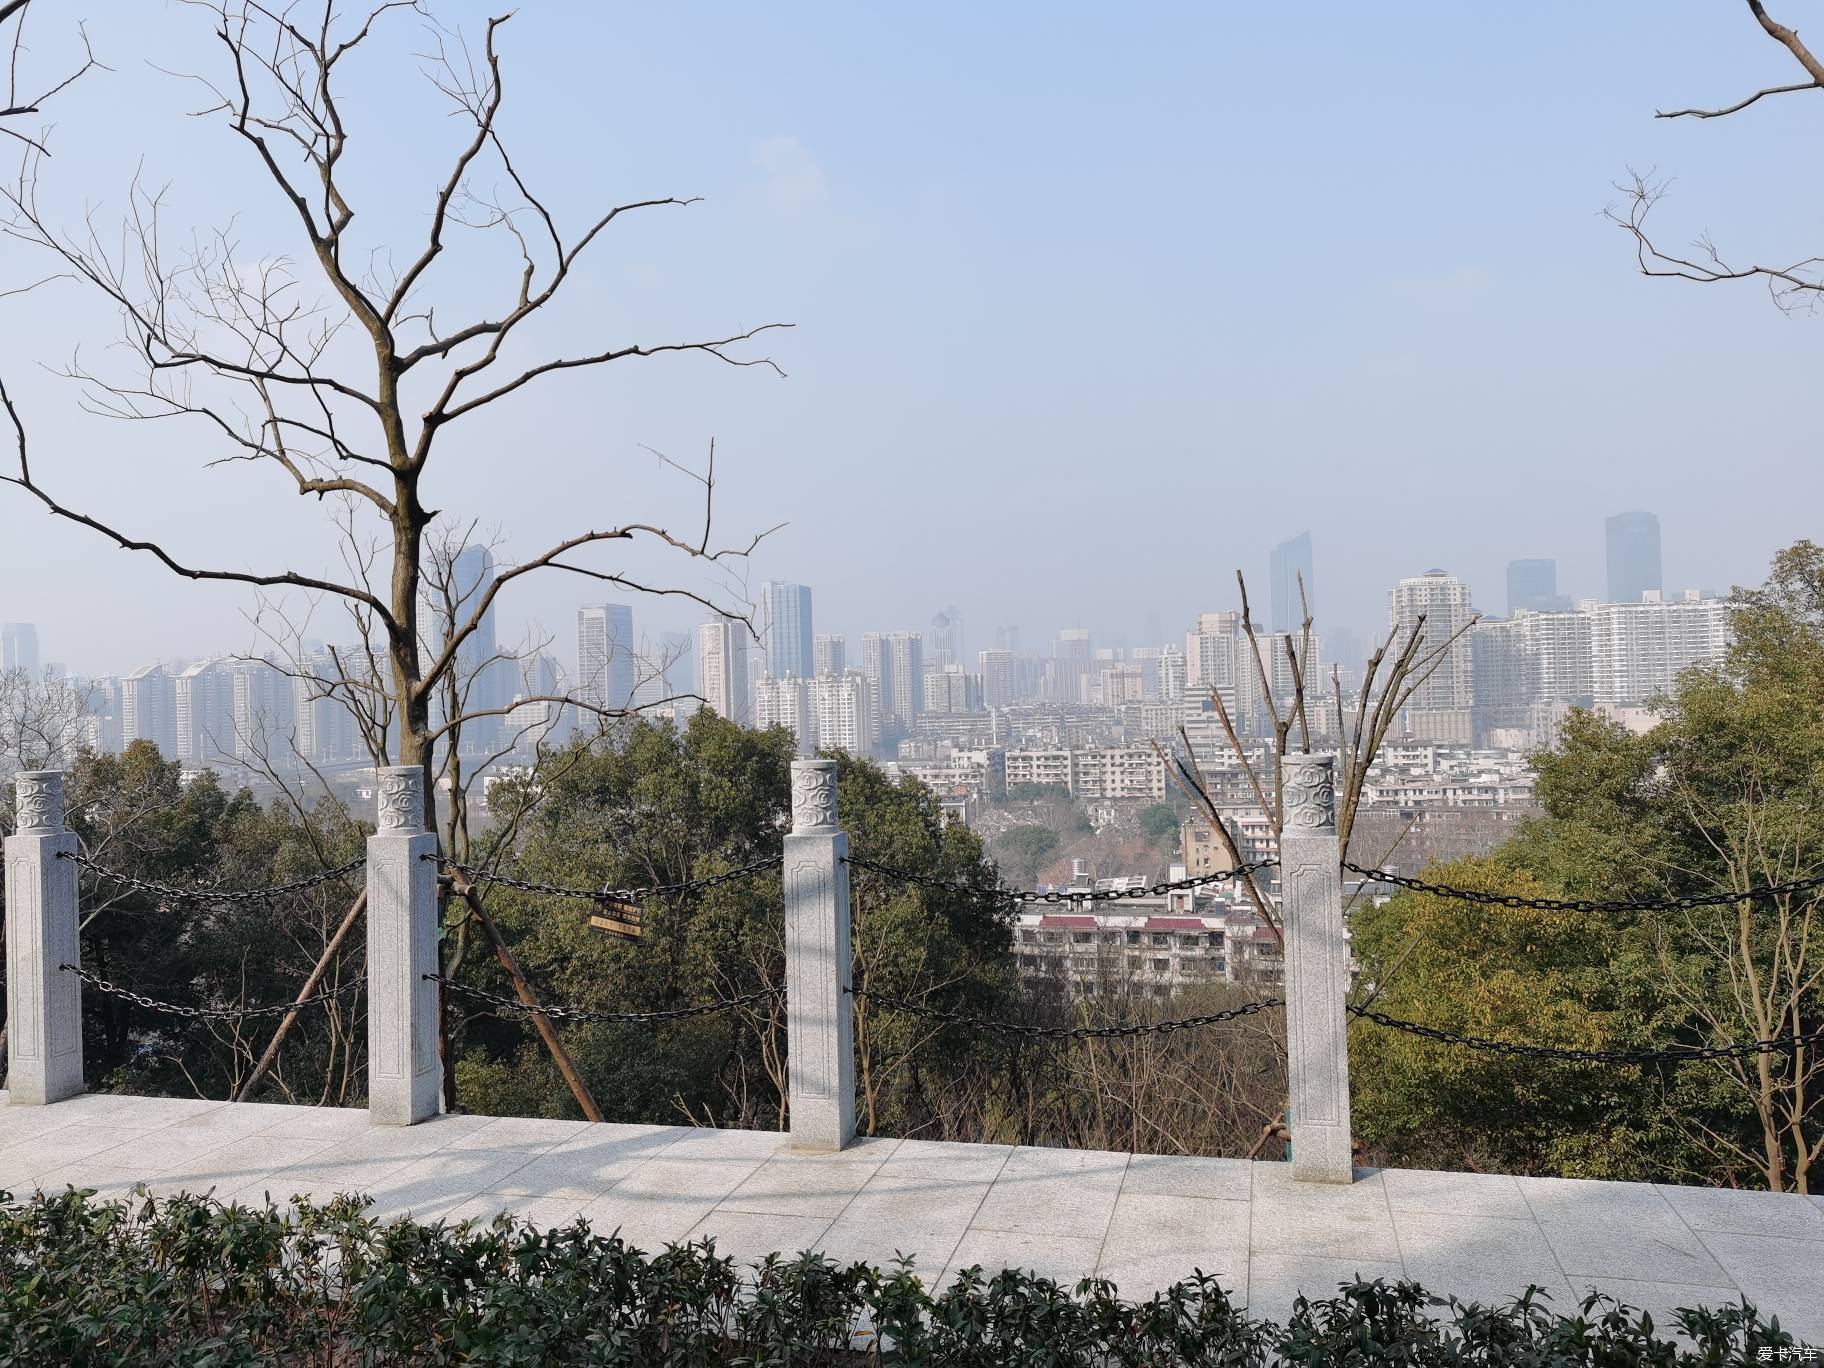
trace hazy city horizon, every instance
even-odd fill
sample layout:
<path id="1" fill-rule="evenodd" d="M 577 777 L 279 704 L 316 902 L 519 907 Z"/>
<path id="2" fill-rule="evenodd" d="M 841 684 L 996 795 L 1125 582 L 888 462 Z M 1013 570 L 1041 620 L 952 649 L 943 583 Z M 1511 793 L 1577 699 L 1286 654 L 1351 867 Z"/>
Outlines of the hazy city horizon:
<path id="1" fill-rule="evenodd" d="M 1315 550 L 1319 627 L 1366 637 L 1383 618 L 1386 586 L 1435 566 L 1465 578 L 1479 606 L 1502 604 L 1507 561 L 1551 557 L 1566 596 L 1601 596 L 1604 517 L 1640 507 L 1660 515 L 1667 589 L 1757 583 L 1773 550 L 1802 536 L 1824 489 L 1803 399 L 1819 340 L 1757 294 L 1638 280 L 1626 241 L 1598 214 L 1631 164 L 1677 174 L 1666 229 L 1714 232 L 1746 255 L 1799 234 L 1821 193 L 1783 174 L 1775 149 L 1804 113 L 1794 102 L 1756 109 L 1753 140 L 1651 118 L 1672 96 L 1757 83 L 1771 61 L 1731 14 L 1688 5 L 1679 24 L 1559 6 L 1486 17 L 1489 44 L 1514 70 L 1549 64 L 1562 80 L 1548 112 L 1524 83 L 1485 82 L 1428 17 L 1326 8 L 1294 34 L 1265 17 L 1164 8 L 1144 18 L 1084 11 L 1052 30 L 1008 16 L 865 17 L 832 9 L 787 29 L 760 15 L 724 15 L 708 33 L 659 11 L 515 17 L 516 118 L 566 131 L 523 154 L 571 222 L 604 197 L 699 193 L 705 202 L 619 229 L 592 264 L 577 303 L 540 327 L 558 349 L 589 335 L 598 309 L 630 338 L 790 321 L 765 347 L 788 375 L 663 358 L 552 384 L 528 407 L 459 435 L 433 497 L 452 511 L 484 509 L 503 563 L 574 527 L 579 508 L 693 529 L 702 489 L 649 451 L 699 469 L 717 441 L 717 526 L 734 545 L 771 526 L 745 577 L 814 585 L 820 622 L 845 631 L 923 629 L 943 605 L 961 606 L 973 634 L 1014 623 L 1034 642 L 1081 625 L 1103 643 L 1146 644 L 1147 627 L 1233 606 L 1236 567 L 1264 597 L 1272 546 L 1308 528 Z M 54 357 L 103 366 L 112 320 L 66 281 L 6 301 L 0 372 L 15 376 L 45 481 L 228 566 L 334 568 L 334 532 L 316 501 L 270 502 L 257 471 L 212 469 L 179 429 L 83 415 L 76 386 L 43 368 Z M 118 138 L 113 109 L 140 109 L 149 185 L 166 185 L 172 223 L 234 223 L 250 258 L 298 254 L 297 234 L 270 202 L 225 199 L 247 155 L 215 126 L 185 118 L 194 89 L 153 68 L 186 64 L 203 17 L 114 2 L 91 17 L 113 47 L 93 98 L 59 108 L 41 193 L 60 222 L 118 215 L 141 148 Z M 245 591 L 179 582 L 10 496 L 0 546 L 1 620 L 40 623 L 48 657 L 95 675 L 251 645 Z M 604 597 L 584 582 L 534 578 L 503 597 L 499 616 L 567 640 L 576 608 Z M 415 224 L 426 187 L 358 163 L 375 236 Z M 449 138 L 406 81 L 371 113 L 401 116 L 400 138 Z M 1148 532 L 1119 560 L 1081 549 L 1104 526 Z M 648 603 L 646 629 L 692 631 L 697 612 Z M 1342 126 L 1296 92 L 1314 78 L 1353 116 Z M 42 260 L 6 243 L 8 279 L 43 275 Z M 579 81 L 617 91 L 611 102 L 554 103 Z M 643 105 L 671 112 L 630 131 L 613 111 Z M 931 102 L 922 73 L 945 68 L 945 99 Z M 442 18 L 473 28 L 485 11 L 464 3 Z M 677 577 L 735 602 L 740 585 Z M 1733 193 L 1777 175 L 1778 197 Z M 383 41 L 409 50 L 409 24 Z"/>

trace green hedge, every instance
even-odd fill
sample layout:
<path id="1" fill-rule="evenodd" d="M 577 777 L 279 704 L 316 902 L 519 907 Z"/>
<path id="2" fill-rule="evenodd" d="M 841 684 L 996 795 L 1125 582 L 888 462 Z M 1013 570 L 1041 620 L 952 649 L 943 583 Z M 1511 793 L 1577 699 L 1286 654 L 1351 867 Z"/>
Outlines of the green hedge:
<path id="1" fill-rule="evenodd" d="M 661 1368 L 719 1364 L 1114 1365 L 1422 1364 L 1605 1365 L 1765 1363 L 1794 1340 L 1747 1305 L 1680 1313 L 1681 1349 L 1645 1316 L 1592 1297 L 1578 1314 L 1557 1315 L 1531 1295 L 1498 1309 L 1438 1301 L 1411 1283 L 1346 1283 L 1334 1299 L 1297 1303 L 1287 1325 L 1251 1319 L 1202 1273 L 1145 1302 L 1122 1301 L 1108 1282 L 1089 1280 L 1072 1289 L 1009 1270 L 987 1277 L 972 1269 L 935 1296 L 906 1268 L 840 1267 L 818 1256 L 777 1257 L 747 1271 L 705 1241 L 650 1256 L 581 1225 L 541 1232 L 504 1216 L 487 1226 L 377 1222 L 355 1198 L 285 1210 L 225 1206 L 206 1198 L 96 1200 L 85 1192 L 18 1200 L 0 1192 L 0 1364 L 606 1364 Z"/>

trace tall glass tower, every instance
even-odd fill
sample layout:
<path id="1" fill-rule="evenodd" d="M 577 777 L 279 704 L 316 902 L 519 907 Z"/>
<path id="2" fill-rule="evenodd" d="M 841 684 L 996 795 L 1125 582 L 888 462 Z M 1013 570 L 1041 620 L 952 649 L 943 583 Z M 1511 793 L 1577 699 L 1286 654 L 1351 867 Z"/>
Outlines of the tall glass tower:
<path id="1" fill-rule="evenodd" d="M 1607 601 L 1614 603 L 1638 603 L 1647 591 L 1663 591 L 1660 527 L 1656 514 L 1637 511 L 1615 514 L 1606 519 Z"/>

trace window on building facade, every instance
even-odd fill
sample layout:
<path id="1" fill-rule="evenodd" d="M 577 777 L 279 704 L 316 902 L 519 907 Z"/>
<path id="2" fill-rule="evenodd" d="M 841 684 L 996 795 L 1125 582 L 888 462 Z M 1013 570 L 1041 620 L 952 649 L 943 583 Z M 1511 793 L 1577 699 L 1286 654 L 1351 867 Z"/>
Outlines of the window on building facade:
<path id="1" fill-rule="evenodd" d="M 1170 936 L 1166 933 L 1153 933 L 1151 937 L 1151 944 L 1156 947 L 1165 947 L 1170 945 Z"/>
<path id="2" fill-rule="evenodd" d="M 1151 961 L 1152 970 L 1162 972 L 1170 970 L 1170 960 L 1165 958 L 1156 958 Z"/>

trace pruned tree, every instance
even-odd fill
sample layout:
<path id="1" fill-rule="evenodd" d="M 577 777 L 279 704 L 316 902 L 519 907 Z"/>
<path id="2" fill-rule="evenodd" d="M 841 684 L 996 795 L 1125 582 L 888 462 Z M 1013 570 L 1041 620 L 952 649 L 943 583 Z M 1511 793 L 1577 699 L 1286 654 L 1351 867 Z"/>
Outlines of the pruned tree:
<path id="1" fill-rule="evenodd" d="M 1352 716 L 1346 714 L 1339 666 L 1331 665 L 1338 756 L 1336 798 L 1339 842 L 1347 858 L 1351 832 L 1374 759 L 1418 690 L 1475 622 L 1474 617 L 1441 641 L 1429 639 L 1422 614 L 1405 634 L 1396 625 L 1366 663 Z M 1220 688 L 1211 688 L 1212 705 L 1258 809 L 1265 815 L 1276 840 L 1283 834 L 1286 759 L 1294 753 L 1310 754 L 1313 731 L 1307 696 L 1313 650 L 1312 621 L 1302 575 L 1298 577 L 1302 621 L 1297 632 L 1277 636 L 1286 658 L 1292 696 L 1275 698 L 1269 652 L 1254 624 L 1244 575 L 1236 573 L 1241 605 L 1240 624 L 1269 737 L 1264 747 L 1249 748 Z M 1191 743 L 1187 729 L 1179 727 L 1180 750 L 1153 743 L 1173 781 L 1207 821 L 1234 868 L 1242 868 L 1248 863 Z M 1253 870 L 1240 875 L 1255 907 L 1276 939 L 1282 939 L 1278 908 Z"/>
<path id="2" fill-rule="evenodd" d="M 1824 294 L 1824 257 L 1813 253 L 1775 264 L 1747 263 L 1731 259 L 1707 232 L 1699 235 L 1688 249 L 1666 249 L 1648 232 L 1648 219 L 1668 191 L 1669 180 L 1656 174 L 1630 171 L 1628 180 L 1616 186 L 1626 197 L 1622 205 L 1605 210 L 1607 217 L 1630 236 L 1640 273 L 1652 277 L 1675 278 L 1701 283 L 1754 280 L 1763 281 L 1776 305 L 1787 312 L 1810 312 L 1818 307 Z M 1824 88 L 1824 64 L 1794 29 L 1771 17 L 1761 0 L 1746 0 L 1748 12 L 1767 37 L 1780 46 L 1805 74 L 1804 81 L 1767 86 L 1729 104 L 1715 107 L 1691 107 L 1657 111 L 1655 117 L 1665 119 L 1714 119 L 1738 114 L 1766 99 Z"/>
<path id="3" fill-rule="evenodd" d="M 84 722 L 90 710 L 91 691 L 47 671 L 36 677 L 23 668 L 0 671 L 0 780 L 9 780 L 16 771 L 52 768 L 69 763 L 82 739 Z"/>
<path id="4" fill-rule="evenodd" d="M 176 576 L 343 604 L 354 616 L 362 659 L 325 684 L 364 706 L 364 739 L 380 759 L 424 767 L 433 781 L 455 717 L 438 718 L 437 700 L 500 593 L 535 572 L 564 572 L 633 593 L 672 594 L 745 621 L 721 590 L 655 583 L 600 559 L 599 552 L 649 542 L 716 572 L 745 557 L 758 539 L 720 547 L 712 539 L 715 468 L 695 475 L 706 491 L 702 527 L 686 535 L 637 519 L 580 531 L 499 570 L 442 634 L 426 630 L 435 508 L 427 504 L 427 481 L 448 438 L 498 406 L 535 394 L 554 377 L 677 352 L 741 367 L 779 367 L 742 346 L 785 323 L 765 323 L 703 338 L 649 342 L 622 340 L 528 361 L 534 324 L 575 277 L 578 265 L 624 218 L 680 210 L 695 201 L 670 195 L 618 203 L 568 231 L 516 162 L 501 123 L 505 83 L 497 43 L 506 16 L 489 20 L 479 55 L 434 23 L 420 0 L 387 0 L 346 21 L 326 2 L 273 7 L 251 0 L 186 0 L 208 17 L 222 61 L 214 73 L 189 76 L 206 94 L 199 116 L 215 119 L 248 153 L 252 182 L 273 195 L 305 248 L 296 258 L 269 251 L 251 257 L 230 230 L 185 235 L 181 250 L 164 223 L 165 195 L 135 181 L 118 233 L 89 213 L 73 232 L 58 227 L 42 204 L 43 150 L 28 145 L 17 178 L 1 192 L 9 235 L 48 253 L 57 267 L 119 310 L 129 370 L 102 374 L 75 360 L 66 366 L 90 411 L 130 422 L 175 422 L 215 443 L 216 464 L 246 462 L 272 469 L 292 495 L 342 501 L 340 572 L 205 566 L 157 535 L 97 517 L 72 502 L 69 463 L 34 458 L 19 405 L 0 389 L 17 444 L 16 470 L 2 478 L 55 517 L 156 562 Z M 351 56 L 408 15 L 425 20 L 430 41 L 419 67 L 464 131 L 431 195 L 424 235 L 407 256 L 362 236 L 348 154 L 358 138 L 346 89 Z M 434 296 L 469 296 L 504 247 L 498 306 L 457 316 Z M 497 177 L 503 194 L 477 188 Z"/>

